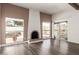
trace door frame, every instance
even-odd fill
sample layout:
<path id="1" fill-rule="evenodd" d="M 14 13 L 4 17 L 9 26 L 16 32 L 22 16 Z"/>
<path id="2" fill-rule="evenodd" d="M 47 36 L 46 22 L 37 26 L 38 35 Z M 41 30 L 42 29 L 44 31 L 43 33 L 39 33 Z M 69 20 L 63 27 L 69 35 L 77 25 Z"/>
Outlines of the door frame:
<path id="1" fill-rule="evenodd" d="M 6 32 L 6 23 L 5 22 L 6 21 L 6 17 L 5 17 L 4 23 L 5 25 L 4 25 L 4 41 L 5 41 L 5 43 L 3 45 L 5 44 L 5 45 L 15 45 L 15 44 L 19 44 L 19 40 L 18 43 L 16 42 L 15 43 L 8 43 L 6 44 L 6 37 L 5 37 L 6 33 L 5 33 Z M 22 42 L 24 41 L 24 27 L 23 27 L 23 41 Z M 20 18 L 12 18 L 12 19 L 20 19 Z M 23 24 L 25 20 L 24 19 L 22 19 L 23 20 Z M 22 43 L 20 42 L 20 43 Z M 25 25 L 24 26 L 25 26 Z"/>
<path id="2" fill-rule="evenodd" d="M 66 22 L 67 26 L 68 29 L 68 27 L 68 21 L 60 21 L 58 22 L 54 22 L 54 24 L 58 24 Z M 67 31 L 66 36 L 67 34 L 67 39 L 64 40 L 68 40 L 68 30 Z M 60 30 L 60 24 L 59 26 L 59 32 Z M 59 33 L 59 37 L 60 39 L 60 35 Z M 54 33 L 54 35 L 55 35 L 55 34 Z"/>

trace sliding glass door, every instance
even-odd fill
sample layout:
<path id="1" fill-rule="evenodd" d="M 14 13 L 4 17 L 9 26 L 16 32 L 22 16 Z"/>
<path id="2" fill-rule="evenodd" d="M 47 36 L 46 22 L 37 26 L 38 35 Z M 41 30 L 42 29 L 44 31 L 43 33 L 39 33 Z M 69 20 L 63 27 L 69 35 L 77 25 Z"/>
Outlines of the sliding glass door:
<path id="1" fill-rule="evenodd" d="M 67 40 L 67 21 L 63 21 L 65 22 L 55 22 L 54 25 L 54 34 L 57 39 L 63 39 Z"/>
<path id="2" fill-rule="evenodd" d="M 50 24 L 51 26 L 50 22 L 42 22 L 42 38 L 50 38 L 50 34 L 51 36 L 50 31 L 51 30 L 50 27 L 51 29 Z"/>
<path id="3" fill-rule="evenodd" d="M 24 20 L 23 19 L 19 19 L 11 18 L 6 17 L 5 20 L 5 39 L 6 43 L 12 43 L 19 42 L 23 41 L 23 38 L 24 34 L 23 36 L 24 30 Z"/>

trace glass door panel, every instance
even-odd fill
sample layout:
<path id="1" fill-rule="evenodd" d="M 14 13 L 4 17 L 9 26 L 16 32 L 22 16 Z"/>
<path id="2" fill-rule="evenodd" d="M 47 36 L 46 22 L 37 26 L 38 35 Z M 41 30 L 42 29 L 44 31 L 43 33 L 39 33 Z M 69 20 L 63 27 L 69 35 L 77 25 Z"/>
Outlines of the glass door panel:
<path id="1" fill-rule="evenodd" d="M 43 22 L 42 25 L 42 37 L 45 38 L 50 38 L 50 23 L 48 22 Z"/>
<path id="2" fill-rule="evenodd" d="M 56 38 L 59 38 L 59 24 L 54 24 L 54 34 Z"/>
<path id="3" fill-rule="evenodd" d="M 57 39 L 66 39 L 67 41 L 67 22 L 58 22 L 54 24 L 54 34 Z"/>
<path id="4" fill-rule="evenodd" d="M 24 29 L 24 20 L 22 19 L 18 19 L 10 18 L 6 17 L 5 22 L 5 37 L 6 41 L 5 39 L 6 43 L 12 43 L 16 42 L 23 41 L 23 37 Z"/>
<path id="5" fill-rule="evenodd" d="M 63 39 L 67 39 L 67 24 L 68 23 L 64 22 L 59 24 L 60 26 L 60 32 L 59 30 L 60 34 L 60 38 Z"/>

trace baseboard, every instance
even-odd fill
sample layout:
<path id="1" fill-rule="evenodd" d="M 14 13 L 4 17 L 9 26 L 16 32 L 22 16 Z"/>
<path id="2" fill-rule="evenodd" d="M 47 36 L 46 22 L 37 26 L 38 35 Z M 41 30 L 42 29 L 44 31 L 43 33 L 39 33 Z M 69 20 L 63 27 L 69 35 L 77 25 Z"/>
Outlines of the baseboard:
<path id="1" fill-rule="evenodd" d="M 17 42 L 13 43 L 1 44 L 0 47 L 4 47 L 16 45 L 21 44 L 28 43 L 28 41 L 25 41 L 21 42 Z"/>
<path id="2" fill-rule="evenodd" d="M 69 43 L 78 44 L 79 46 L 79 42 L 70 41 L 66 41 Z"/>

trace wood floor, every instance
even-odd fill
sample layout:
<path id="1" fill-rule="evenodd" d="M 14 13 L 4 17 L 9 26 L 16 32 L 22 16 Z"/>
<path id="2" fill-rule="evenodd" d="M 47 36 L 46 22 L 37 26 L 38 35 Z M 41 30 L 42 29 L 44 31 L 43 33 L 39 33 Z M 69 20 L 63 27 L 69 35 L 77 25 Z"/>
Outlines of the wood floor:
<path id="1" fill-rule="evenodd" d="M 67 41 L 63 40 L 53 40 L 50 39 L 46 40 L 42 41 L 44 42 L 37 43 L 33 43 L 28 45 L 27 43 L 18 45 L 11 46 L 5 47 L 1 47 L 0 50 L 0 55 L 79 55 L 79 45 L 74 43 L 68 43 Z"/>

